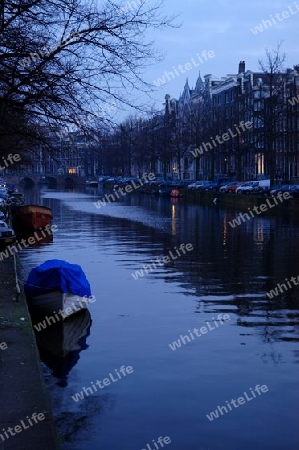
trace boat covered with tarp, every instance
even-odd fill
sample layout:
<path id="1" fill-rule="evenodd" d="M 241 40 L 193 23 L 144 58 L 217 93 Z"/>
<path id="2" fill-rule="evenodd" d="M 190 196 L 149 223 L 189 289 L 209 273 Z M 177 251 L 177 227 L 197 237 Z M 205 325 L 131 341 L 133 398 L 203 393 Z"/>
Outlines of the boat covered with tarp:
<path id="1" fill-rule="evenodd" d="M 64 318 L 82 309 L 86 308 L 89 302 L 93 303 L 95 299 L 91 294 L 91 290 L 90 285 L 83 270 L 79 265 L 70 263 L 63 260 L 53 259 L 47 261 L 31 270 L 24 286 L 24 288 L 29 308 L 39 309 L 45 313 L 51 315 L 59 314 Z"/>

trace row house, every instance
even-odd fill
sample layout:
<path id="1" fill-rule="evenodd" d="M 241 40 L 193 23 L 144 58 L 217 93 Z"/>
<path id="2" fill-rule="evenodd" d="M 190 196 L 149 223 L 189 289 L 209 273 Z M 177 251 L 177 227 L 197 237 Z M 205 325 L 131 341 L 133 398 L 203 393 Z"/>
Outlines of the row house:
<path id="1" fill-rule="evenodd" d="M 41 134 L 42 137 L 41 142 L 33 147 L 30 151 L 31 159 L 28 163 L 20 164 L 19 169 L 19 173 L 29 173 L 43 175 L 47 174 L 60 175 L 75 175 L 75 174 L 89 178 L 95 177 L 99 172 L 100 165 L 98 147 L 98 141 L 95 135 L 91 140 L 83 133 L 79 131 L 73 131 L 57 126 L 55 127 L 41 127 Z M 46 147 L 44 141 L 50 144 Z"/>
<path id="2" fill-rule="evenodd" d="M 299 177 L 299 141 L 298 137 L 299 129 L 299 66 L 281 73 L 255 73 L 245 68 L 245 61 L 240 61 L 237 74 L 230 74 L 219 79 L 210 74 L 205 75 L 203 82 L 200 75 L 194 89 L 190 88 L 187 80 L 178 102 L 166 95 L 165 112 L 165 122 L 172 147 L 172 156 L 169 162 L 167 173 L 171 174 L 170 167 L 176 168 L 176 177 L 184 179 L 212 179 L 224 176 L 237 179 L 252 179 L 270 177 L 280 180 L 290 180 Z"/>

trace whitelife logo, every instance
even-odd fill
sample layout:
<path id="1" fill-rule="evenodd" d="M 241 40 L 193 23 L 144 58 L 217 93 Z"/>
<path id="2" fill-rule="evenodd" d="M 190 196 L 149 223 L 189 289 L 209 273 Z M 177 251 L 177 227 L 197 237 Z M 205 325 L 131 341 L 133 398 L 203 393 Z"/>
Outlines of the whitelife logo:
<path id="1" fill-rule="evenodd" d="M 131 276 L 136 280 L 145 276 L 145 272 L 147 274 L 152 271 L 157 269 L 157 265 L 162 266 L 175 260 L 179 257 L 186 254 L 186 251 L 192 251 L 193 247 L 191 243 L 186 244 L 182 243 L 179 248 L 175 247 L 174 248 L 175 253 L 176 251 L 176 255 L 171 252 L 173 251 L 169 251 L 168 255 L 166 255 L 161 258 L 156 258 L 156 260 L 151 260 L 151 264 L 147 265 L 143 265 L 143 268 L 139 270 L 135 271 L 135 273 L 131 273 Z"/>
<path id="2" fill-rule="evenodd" d="M 34 325 L 34 327 L 38 332 L 43 330 L 45 329 L 52 324 L 56 324 L 55 323 L 60 321 L 61 319 L 59 315 L 57 314 L 60 314 L 63 320 L 68 317 L 72 314 L 78 311 L 85 309 L 89 303 L 93 303 L 96 301 L 96 297 L 92 295 L 90 297 L 84 296 L 81 301 L 80 300 L 77 304 L 71 303 L 72 306 L 68 307 L 63 311 L 60 309 L 56 314 L 56 311 L 53 311 L 53 315 L 51 316 L 45 316 L 45 320 Z M 80 306 L 79 308 L 77 307 Z"/>
<path id="3" fill-rule="evenodd" d="M 101 389 L 103 389 L 111 384 L 111 380 L 114 383 L 122 379 L 121 373 L 126 378 L 126 374 L 130 374 L 134 372 L 133 368 L 134 367 L 130 366 L 125 367 L 123 364 L 119 370 L 115 369 L 116 374 L 118 378 L 114 378 L 112 373 L 109 373 L 109 378 L 104 378 L 102 381 L 98 380 L 94 383 L 95 382 L 91 382 L 91 387 L 82 387 L 83 391 L 79 391 L 81 392 L 75 394 L 72 398 L 75 402 L 77 402 L 84 399 L 85 395 L 88 397 L 88 396 L 93 394 L 98 391 L 97 386 L 96 388 L 95 384 Z"/>
<path id="4" fill-rule="evenodd" d="M 266 29 L 271 28 L 272 26 L 278 24 L 276 23 L 281 22 L 286 19 L 290 17 L 290 15 L 296 15 L 299 11 L 299 7 L 297 3 L 298 2 L 294 2 L 295 8 L 296 6 L 297 11 L 292 9 L 292 6 L 288 6 L 289 11 L 285 10 L 281 13 L 276 13 L 274 18 L 272 14 L 270 16 L 271 20 L 262 20 L 262 23 L 254 27 L 251 31 L 254 35 L 258 35 L 256 34 L 261 33 Z"/>
<path id="5" fill-rule="evenodd" d="M 181 341 L 185 346 L 187 342 L 191 343 L 190 336 L 192 340 L 195 340 L 193 333 L 198 337 L 200 337 L 205 334 L 210 330 L 210 331 L 214 330 L 219 327 L 217 321 L 219 321 L 221 325 L 226 322 L 231 320 L 229 314 L 224 314 L 222 319 L 222 314 L 218 314 L 217 319 L 212 318 L 213 321 L 214 319 L 215 328 L 211 327 L 209 322 L 207 321 L 206 323 L 208 327 L 203 326 L 199 329 L 195 328 L 194 329 L 192 333 L 191 330 L 188 330 L 190 337 L 188 335 L 182 336 L 184 335 L 180 335 L 180 339 L 179 339 L 168 346 L 174 351 L 178 348 L 181 348 Z"/>
<path id="6" fill-rule="evenodd" d="M 268 204 L 262 204 L 258 206 L 254 206 L 252 212 L 251 208 L 248 208 L 249 214 L 250 212 L 251 218 L 248 213 L 243 213 L 245 214 L 240 213 L 238 217 L 228 222 L 231 227 L 234 228 L 242 224 L 241 220 L 242 220 L 244 224 L 245 222 L 250 220 L 256 216 L 254 215 L 259 215 L 264 212 L 278 205 L 279 204 L 278 199 L 280 203 L 293 197 L 288 193 L 290 192 L 284 192 L 283 195 L 280 191 L 277 196 L 277 198 L 273 196 L 273 200 L 274 204 L 271 204 L 270 199 L 267 199 L 266 202 Z"/>
<path id="7" fill-rule="evenodd" d="M 22 239 L 18 242 L 13 245 L 8 245 L 5 250 L 5 251 L 0 252 L 0 261 L 1 261 L 5 258 L 12 256 L 25 248 L 27 248 L 31 245 L 33 245 L 37 242 L 42 240 L 42 239 L 52 235 L 52 234 L 58 230 L 58 226 L 54 225 L 47 224 L 45 228 L 44 229 L 40 228 L 39 230 L 34 232 L 34 235 L 29 237 L 26 241 L 26 239 Z M 39 233 L 43 236 L 38 236 L 40 235 L 37 233 Z"/>
<path id="8" fill-rule="evenodd" d="M 1 342 L 0 345 L 0 350 L 6 350 L 8 347 L 6 342 Z"/>
<path id="9" fill-rule="evenodd" d="M 147 448 L 142 449 L 140 450 L 159 450 L 160 447 L 161 447 L 162 448 L 164 447 L 163 443 L 166 444 L 167 444 L 171 443 L 171 439 L 167 436 L 163 438 L 162 436 L 161 436 L 157 439 L 158 445 L 154 439 L 152 440 L 154 444 L 155 448 L 153 449 L 152 448 L 150 444 L 147 444 Z M 160 446 L 159 448 L 159 444 Z"/>
<path id="10" fill-rule="evenodd" d="M 45 415 L 42 413 L 38 413 L 34 412 L 30 419 L 28 416 L 26 417 L 27 421 L 25 419 L 20 421 L 20 426 L 19 424 L 14 426 L 15 427 L 9 427 L 5 430 L 3 427 L 3 432 L 0 433 L 0 437 L 3 443 L 4 442 L 6 437 L 6 440 L 10 438 L 10 436 L 14 436 L 18 433 L 31 427 L 35 424 L 36 424 L 40 421 L 42 421 L 45 419 Z M 31 422 L 33 421 L 34 423 Z"/>
<path id="11" fill-rule="evenodd" d="M 199 62 L 199 64 L 192 56 L 191 60 L 191 64 L 190 62 L 188 62 L 183 65 L 181 64 L 177 66 L 178 67 L 173 66 L 173 71 L 169 72 L 165 71 L 162 77 L 160 77 L 153 81 L 153 84 L 157 87 L 161 87 L 159 86 L 164 85 L 169 81 L 175 78 L 176 77 L 180 76 L 180 74 L 184 74 L 195 67 L 201 66 L 199 65 L 202 64 L 210 58 L 214 58 L 216 56 L 215 55 L 214 51 L 210 50 L 211 51 L 203 50 L 200 56 L 197 52 L 197 58 Z"/>
<path id="12" fill-rule="evenodd" d="M 288 278 L 285 279 L 286 283 L 287 284 L 283 283 L 282 284 L 278 283 L 276 288 L 273 289 L 269 292 L 265 294 L 271 299 L 274 297 L 276 297 L 282 293 L 287 291 L 295 286 L 298 286 L 299 282 L 299 276 L 297 276 L 297 282 L 295 277 L 291 277 L 289 281 Z M 291 280 L 293 284 L 293 287 L 290 282 Z M 284 290 L 282 289 L 283 287 L 284 289 Z"/>
<path id="13" fill-rule="evenodd" d="M 288 102 L 292 105 L 290 106 L 295 106 L 295 104 L 299 104 L 299 94 L 296 96 L 295 96 L 288 100 Z"/>
<path id="14" fill-rule="evenodd" d="M 241 405 L 245 404 L 245 400 L 249 402 L 250 401 L 257 397 L 251 387 L 250 389 L 252 396 L 253 397 L 248 397 L 247 392 L 244 392 L 245 399 L 241 396 L 237 400 L 233 399 L 229 402 L 226 399 L 226 406 L 221 406 L 223 407 L 217 406 L 217 410 L 211 412 L 211 413 L 206 415 L 206 417 L 210 420 L 208 421 L 212 421 L 215 419 L 219 418 L 219 416 L 218 409 L 221 415 L 225 414 L 224 413 L 223 410 L 227 413 L 232 410 L 231 404 L 236 408 L 237 408 Z M 259 396 L 263 393 L 269 392 L 268 391 L 268 387 L 265 385 L 259 386 L 261 385 L 256 385 L 255 389 L 253 389 L 257 392 Z"/>
<path id="15" fill-rule="evenodd" d="M 96 202 L 93 203 L 96 208 L 99 209 L 103 206 L 107 206 L 107 203 L 111 203 L 117 201 L 115 200 L 120 198 L 119 193 L 120 192 L 122 196 L 124 196 L 128 193 L 132 193 L 134 189 L 138 189 L 142 186 L 149 181 L 153 181 L 155 178 L 155 174 L 151 173 L 147 174 L 146 173 L 138 180 L 139 184 L 136 184 L 133 179 L 130 184 L 126 185 L 124 189 L 125 191 L 124 193 L 123 188 L 119 187 L 118 189 L 114 191 L 114 194 L 105 194 L 105 196 L 101 199 Z"/>
<path id="16" fill-rule="evenodd" d="M 2 163 L 4 164 L 4 168 L 1 164 L 0 167 L 0 171 L 5 169 L 9 167 L 9 166 L 15 164 L 13 163 L 18 162 L 21 160 L 21 156 L 18 154 L 10 154 L 6 157 L 2 157 L 3 162 L 1 162 L 2 165 Z"/>
<path id="17" fill-rule="evenodd" d="M 231 139 L 232 138 L 236 137 L 251 128 L 252 128 L 253 122 L 248 121 L 248 122 L 241 121 L 239 124 L 240 125 L 234 124 L 234 130 L 230 128 L 224 133 L 221 136 L 217 135 L 214 138 L 210 136 L 211 142 L 207 142 L 202 144 L 200 147 L 195 149 L 190 151 L 195 159 L 196 157 L 204 154 L 204 150 L 207 152 L 212 149 L 214 148 L 212 147 L 217 148 L 218 144 L 222 145 L 225 142 Z M 232 131 L 237 131 L 237 134 L 236 134 Z"/>

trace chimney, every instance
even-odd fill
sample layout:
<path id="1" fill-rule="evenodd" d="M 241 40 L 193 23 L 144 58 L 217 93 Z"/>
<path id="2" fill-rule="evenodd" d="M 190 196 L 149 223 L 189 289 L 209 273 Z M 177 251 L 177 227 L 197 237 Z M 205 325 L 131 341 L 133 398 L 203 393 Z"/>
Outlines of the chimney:
<path id="1" fill-rule="evenodd" d="M 239 69 L 238 73 L 245 73 L 245 61 L 240 61 L 239 65 Z"/>

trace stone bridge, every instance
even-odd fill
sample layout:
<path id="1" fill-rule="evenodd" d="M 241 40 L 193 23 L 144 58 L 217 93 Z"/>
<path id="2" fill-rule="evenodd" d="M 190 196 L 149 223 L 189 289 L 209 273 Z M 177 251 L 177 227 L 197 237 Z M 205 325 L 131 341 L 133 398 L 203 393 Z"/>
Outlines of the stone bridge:
<path id="1" fill-rule="evenodd" d="M 36 185 L 45 185 L 52 189 L 59 188 L 70 188 L 86 184 L 86 177 L 81 176 L 76 174 L 65 174 L 61 175 L 29 173 L 25 174 L 16 174 L 8 174 L 3 177 L 8 184 L 19 185 L 23 185 L 27 187 L 32 187 Z"/>

